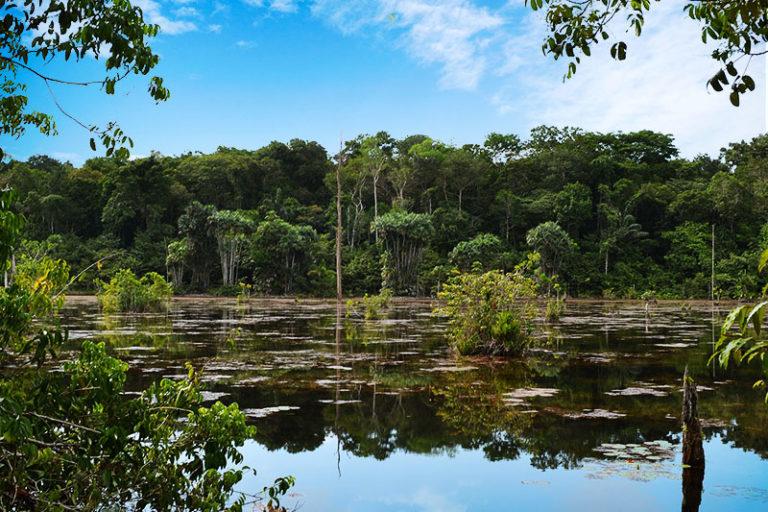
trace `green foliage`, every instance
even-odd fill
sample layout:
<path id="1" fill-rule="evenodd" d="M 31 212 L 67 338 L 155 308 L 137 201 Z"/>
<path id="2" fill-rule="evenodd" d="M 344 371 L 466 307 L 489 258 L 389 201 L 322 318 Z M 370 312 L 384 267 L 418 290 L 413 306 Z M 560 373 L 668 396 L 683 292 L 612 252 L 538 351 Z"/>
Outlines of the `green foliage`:
<path id="1" fill-rule="evenodd" d="M 711 55 L 721 68 L 706 84 L 716 91 L 723 91 L 725 85 L 730 85 L 729 99 L 734 106 L 738 106 L 740 94 L 755 90 L 755 81 L 747 74 L 750 59 L 739 62 L 743 57 L 761 55 L 760 44 L 768 41 L 768 30 L 764 21 L 765 3 L 761 0 L 726 0 L 715 2 L 688 2 L 682 8 L 689 17 L 700 25 L 702 42 L 712 41 L 718 45 Z M 569 59 L 565 78 L 572 78 L 583 55 L 589 57 L 594 46 L 611 38 L 610 24 L 614 18 L 625 19 L 628 25 L 627 31 L 641 36 L 646 14 L 651 11 L 652 0 L 525 0 L 535 11 L 546 7 L 546 20 L 550 33 L 542 47 L 544 53 L 551 54 L 556 60 L 561 57 Z M 625 61 L 627 54 L 627 42 L 620 40 L 610 46 L 610 54 L 613 59 Z"/>
<path id="2" fill-rule="evenodd" d="M 466 270 L 470 269 L 474 262 L 480 262 L 486 268 L 492 268 L 501 250 L 501 240 L 493 234 L 484 233 L 478 235 L 470 240 L 461 242 L 450 252 L 449 257 L 450 261 L 461 269 Z"/>
<path id="3" fill-rule="evenodd" d="M 50 3 L 29 0 L 22 2 L 3 2 L 0 6 L 0 16 L 3 20 L 0 65 L 2 96 L 0 104 L 0 134 L 21 137 L 29 126 L 48 136 L 56 133 L 53 117 L 49 114 L 29 110 L 29 100 L 26 84 L 19 81 L 18 76 L 22 70 L 29 71 L 46 83 L 50 81 L 79 86 L 99 85 L 106 94 L 114 94 L 117 82 L 132 74 L 147 75 L 160 60 L 148 45 L 147 40 L 158 35 L 159 26 L 145 23 L 141 10 L 126 1 L 106 2 L 92 1 L 57 3 Z M 103 55 L 103 48 L 109 48 L 109 56 L 104 59 L 105 75 L 101 81 L 75 82 L 47 75 L 44 64 L 54 60 L 78 62 Z M 132 147 L 132 142 L 113 121 L 104 127 L 88 126 L 77 122 L 99 137 L 109 156 L 113 154 L 123 159 L 128 157 L 127 145 Z M 149 79 L 148 93 L 156 101 L 164 101 L 170 96 L 161 78 L 156 76 Z M 96 150 L 95 139 L 91 138 L 91 149 Z"/>
<path id="4" fill-rule="evenodd" d="M 548 322 L 553 322 L 559 320 L 561 316 L 565 313 L 566 309 L 565 301 L 561 298 L 551 298 L 546 302 L 545 320 Z"/>
<path id="5" fill-rule="evenodd" d="M 518 267 L 512 274 L 497 270 L 481 273 L 468 273 L 456 274 L 445 286 L 437 297 L 445 302 L 434 311 L 448 317 L 450 329 L 449 336 L 460 354 L 522 355 L 531 343 L 533 309 L 526 301 L 535 297 L 535 281 L 525 275 L 523 267 Z"/>
<path id="6" fill-rule="evenodd" d="M 235 404 L 203 407 L 196 373 L 188 363 L 188 376 L 177 383 L 166 378 L 154 383 L 133 400 L 124 391 L 128 364 L 107 355 L 105 343 L 83 342 L 79 353 L 67 361 L 58 360 L 57 351 L 68 338 L 56 325 L 57 291 L 69 280 L 66 263 L 46 257 L 29 260 L 18 267 L 14 285 L 0 290 L 0 510 L 111 510 L 116 506 L 125 511 L 243 511 L 247 496 L 235 490 L 247 469 L 238 448 L 256 433 Z M 19 238 L 22 219 L 11 220 L 10 201 L 0 202 L 0 253 L 10 257 Z M 271 507 L 279 507 L 279 499 L 294 481 L 289 476 L 264 489 Z M 149 276 L 145 282 L 150 294 L 161 295 L 170 290 L 162 278 Z M 42 365 L 47 361 L 64 369 L 53 373 Z M 123 280 L 137 279 L 126 272 L 118 273 Z"/>
<path id="7" fill-rule="evenodd" d="M 543 271 L 550 279 L 558 272 L 566 256 L 577 247 L 570 237 L 557 223 L 549 221 L 541 224 L 528 231 L 526 238 L 527 243 L 541 256 L 540 263 Z"/>
<path id="8" fill-rule="evenodd" d="M 345 293 L 357 297 L 389 287 L 397 294 L 425 295 L 441 287 L 452 268 L 466 271 L 478 260 L 486 269 L 512 270 L 529 251 L 540 251 L 540 278 L 545 293 L 557 281 L 572 296 L 598 296 L 609 288 L 615 297 L 635 297 L 648 287 L 669 298 L 708 298 L 711 285 L 712 226 L 715 232 L 715 285 L 724 297 L 747 298 L 758 296 L 762 283 L 754 269 L 754 260 L 768 239 L 768 136 L 729 145 L 718 158 L 678 159 L 672 136 L 648 131 L 601 134 L 573 128 L 539 126 L 524 141 L 513 135 L 492 134 L 484 146 L 453 147 L 422 135 L 393 140 L 386 134 L 362 135 L 346 143 L 342 153 L 343 202 L 342 277 Z M 138 276 L 150 271 L 166 275 L 177 291 L 220 291 L 235 296 L 238 281 L 250 282 L 259 293 L 327 296 L 335 294 L 335 206 L 332 192 L 321 183 L 331 164 L 318 144 L 293 140 L 290 144 L 272 143 L 253 152 L 224 147 L 209 155 L 196 154 L 125 161 L 108 158 L 90 159 L 80 169 L 41 155 L 0 165 L 0 187 L 11 184 L 19 189 L 14 214 L 25 216 L 24 238 L 49 244 L 45 251 L 52 260 L 66 258 L 78 279 L 72 286 L 92 292 L 95 277 L 107 282 L 120 268 L 131 268 Z M 527 244 L 526 233 L 537 236 Z"/>
<path id="9" fill-rule="evenodd" d="M 379 233 L 380 240 L 383 240 L 387 255 L 385 266 L 389 279 L 384 280 L 384 287 L 390 288 L 396 293 L 400 292 L 413 293 L 416 286 L 415 279 L 423 249 L 434 235 L 435 232 L 429 215 L 412 213 L 395 210 L 379 217 L 372 223 L 372 229 Z"/>
<path id="10" fill-rule="evenodd" d="M 102 309 L 106 312 L 136 312 L 159 311 L 167 306 L 173 294 L 173 290 L 170 284 L 160 275 L 154 272 L 147 273 L 139 279 L 130 269 L 120 269 L 112 278 L 109 283 L 99 282 L 100 288 L 98 296 Z"/>
<path id="11" fill-rule="evenodd" d="M 711 357 L 709 363 L 715 361 L 726 369 L 732 360 L 737 366 L 743 363 L 749 364 L 754 360 L 759 361 L 761 370 L 764 377 L 755 382 L 754 387 L 768 387 L 768 337 L 763 327 L 768 301 L 763 301 L 755 304 L 743 304 L 730 311 L 721 328 L 721 335 L 715 346 L 715 351 Z M 764 270 L 768 264 L 768 248 L 761 253 L 758 264 L 758 271 Z M 764 399 L 768 404 L 768 391 Z"/>

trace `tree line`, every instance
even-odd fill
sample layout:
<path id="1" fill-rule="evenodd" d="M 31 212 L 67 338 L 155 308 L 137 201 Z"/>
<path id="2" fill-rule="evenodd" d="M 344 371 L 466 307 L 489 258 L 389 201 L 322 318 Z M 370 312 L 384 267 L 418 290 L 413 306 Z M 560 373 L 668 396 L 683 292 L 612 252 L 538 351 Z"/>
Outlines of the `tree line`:
<path id="1" fill-rule="evenodd" d="M 747 297 L 759 294 L 761 281 L 756 270 L 757 255 L 768 243 L 768 135 L 729 145 L 716 157 L 680 158 L 672 136 L 650 131 L 605 134 L 540 125 L 524 139 L 512 134 L 491 133 L 481 145 L 454 146 L 420 134 L 396 140 L 384 131 L 347 140 L 340 154 L 329 155 L 319 143 L 295 139 L 287 143 L 274 142 L 255 151 L 220 147 L 212 154 L 159 155 L 127 161 L 116 156 L 89 159 L 79 168 L 44 155 L 0 164 L 0 184 L 18 190 L 20 212 L 27 216 L 25 252 L 67 259 L 75 274 L 99 261 L 82 275 L 81 288 L 94 288 L 94 279 L 107 280 L 121 268 L 130 268 L 139 274 L 152 271 L 167 275 L 177 290 L 235 293 L 241 283 L 259 293 L 328 296 L 335 294 L 334 256 L 336 167 L 340 162 L 343 214 L 342 274 L 346 295 L 376 293 L 384 287 L 406 295 L 433 295 L 455 270 L 466 271 L 474 268 L 511 270 L 526 259 L 537 265 L 546 290 L 565 289 L 570 296 L 708 298 L 713 290 L 717 297 Z"/>

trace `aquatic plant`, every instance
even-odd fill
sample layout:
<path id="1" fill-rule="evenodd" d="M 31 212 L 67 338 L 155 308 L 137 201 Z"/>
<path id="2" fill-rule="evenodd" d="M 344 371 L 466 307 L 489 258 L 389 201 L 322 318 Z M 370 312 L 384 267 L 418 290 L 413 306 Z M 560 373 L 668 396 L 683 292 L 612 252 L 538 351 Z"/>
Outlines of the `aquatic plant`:
<path id="1" fill-rule="evenodd" d="M 362 306 L 364 310 L 364 317 L 368 320 L 376 319 L 380 318 L 380 310 L 389 307 L 392 291 L 388 288 L 383 288 L 379 294 L 370 296 L 366 293 L 361 300 L 348 299 L 345 307 L 346 311 L 345 316 L 348 318 Z"/>
<path id="2" fill-rule="evenodd" d="M 523 267 L 518 267 L 511 274 L 498 270 L 481 273 L 463 273 L 455 275 L 437 296 L 446 303 L 436 308 L 435 313 L 446 315 L 449 319 L 449 336 L 460 354 L 521 355 L 531 343 L 532 320 L 535 313 L 527 300 L 535 298 L 535 281 L 525 275 Z"/>
<path id="3" fill-rule="evenodd" d="M 547 301 L 545 315 L 545 320 L 548 322 L 553 322 L 558 320 L 564 314 L 566 310 L 566 306 L 564 300 L 560 298 L 552 298 Z"/>
<path id="4" fill-rule="evenodd" d="M 172 287 L 162 276 L 154 272 L 149 272 L 139 279 L 130 269 L 120 269 L 112 278 L 109 283 L 98 281 L 100 289 L 97 295 L 102 309 L 107 312 L 115 312 L 126 311 L 135 312 L 158 311 L 167 305 L 173 294 Z"/>
<path id="5" fill-rule="evenodd" d="M 248 426 L 236 403 L 227 406 L 219 402 L 204 408 L 197 374 L 188 362 L 182 380 L 161 379 L 132 399 L 124 391 L 129 364 L 107 355 L 106 343 L 83 342 L 79 352 L 61 359 L 57 350 L 67 342 L 67 331 L 58 327 L 57 314 L 62 289 L 69 281 L 68 267 L 63 261 L 47 259 L 39 265 L 19 267 L 14 284 L 0 289 L 0 510 L 127 510 L 243 511 L 247 496 L 235 489 L 246 470 L 239 447 L 255 436 L 255 427 Z M 0 190 L 0 271 L 12 270 L 14 248 L 18 247 L 24 218 L 11 209 L 14 193 Z M 281 478 L 262 492 L 268 508 L 277 509 L 280 498 L 294 482 L 291 477 Z M 144 283 L 132 276 L 152 294 L 165 297 L 166 283 L 149 277 Z"/>

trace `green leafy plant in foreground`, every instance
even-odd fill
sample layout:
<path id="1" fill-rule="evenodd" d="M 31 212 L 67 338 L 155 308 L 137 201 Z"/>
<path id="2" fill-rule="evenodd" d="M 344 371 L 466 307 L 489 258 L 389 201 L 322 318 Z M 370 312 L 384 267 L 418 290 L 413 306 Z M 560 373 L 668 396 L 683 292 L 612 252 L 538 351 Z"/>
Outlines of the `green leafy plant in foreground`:
<path id="1" fill-rule="evenodd" d="M 436 313 L 446 315 L 449 319 L 449 336 L 460 354 L 522 355 L 531 343 L 532 322 L 535 312 L 529 301 L 536 296 L 536 282 L 524 274 L 525 266 L 519 266 L 511 273 L 495 270 L 483 273 L 476 272 L 456 274 L 437 296 L 446 302 L 436 309 Z"/>
<path id="2" fill-rule="evenodd" d="M 173 292 L 171 285 L 160 275 L 154 272 L 149 272 L 139 279 L 130 269 L 120 269 L 111 279 L 109 283 L 98 281 L 99 288 L 98 297 L 103 310 L 109 312 L 129 311 L 134 312 L 158 311 L 163 309 L 171 299 Z"/>
<path id="3" fill-rule="evenodd" d="M 151 385 L 136 398 L 128 398 L 123 392 L 128 364 L 107 355 L 104 343 L 84 342 L 79 352 L 67 362 L 59 360 L 58 350 L 67 340 L 67 333 L 57 327 L 56 313 L 62 297 L 55 292 L 68 282 L 68 270 L 62 260 L 48 260 L 37 266 L 20 266 L 13 284 L 0 290 L 0 511 L 118 510 L 123 511 L 241 511 L 248 500 L 261 499 L 235 490 L 246 470 L 239 447 L 255 435 L 255 428 L 247 425 L 236 404 L 203 407 L 196 373 L 188 363 L 188 376 L 180 381 L 164 379 Z M 3 190 L 0 194 L 0 272 L 10 269 L 10 257 L 20 244 L 20 232 L 25 219 L 11 210 L 13 192 Z M 279 508 L 279 499 L 294 481 L 289 476 L 264 489 L 264 496 L 269 496 L 268 507 Z M 62 371 L 50 371 L 51 366 L 60 367 Z"/>
<path id="4" fill-rule="evenodd" d="M 714 353 L 710 359 L 710 365 L 714 361 L 726 368 L 732 360 L 737 365 L 744 363 L 750 363 L 754 360 L 760 360 L 763 377 L 755 382 L 754 387 L 768 387 L 768 337 L 763 326 L 768 301 L 763 301 L 758 303 L 741 305 L 731 310 L 721 329 L 721 336 L 716 344 Z M 759 257 L 758 271 L 762 271 L 768 264 L 768 248 Z M 763 290 L 764 295 L 768 290 L 768 283 Z M 768 391 L 764 399 L 768 404 Z"/>

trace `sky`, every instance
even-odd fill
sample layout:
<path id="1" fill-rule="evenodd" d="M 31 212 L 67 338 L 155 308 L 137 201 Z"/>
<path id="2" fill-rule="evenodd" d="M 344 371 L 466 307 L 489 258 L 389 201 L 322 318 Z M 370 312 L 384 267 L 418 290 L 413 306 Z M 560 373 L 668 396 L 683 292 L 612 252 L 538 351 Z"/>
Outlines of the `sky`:
<path id="1" fill-rule="evenodd" d="M 765 59 L 751 61 L 749 70 L 759 88 L 743 97 L 740 108 L 731 107 L 726 94 L 706 90 L 706 80 L 719 69 L 701 40 L 699 27 L 682 12 L 683 2 L 671 1 L 652 6 L 641 38 L 628 33 L 619 18 L 609 32 L 629 43 L 627 59 L 621 62 L 610 59 L 610 44 L 599 44 L 570 80 L 563 81 L 566 63 L 541 54 L 546 27 L 542 14 L 534 12 L 520 0 L 485 2 L 470 0 L 216 0 L 133 0 L 143 11 L 147 21 L 160 25 L 160 36 L 150 41 L 161 62 L 152 72 L 163 77 L 172 97 L 157 105 L 147 94 L 148 77 L 133 77 L 118 84 L 115 96 L 107 96 L 97 87 L 52 86 L 52 94 L 64 110 L 88 125 L 117 121 L 134 140 L 133 157 L 142 157 L 156 151 L 166 155 L 215 151 L 218 146 L 257 149 L 274 140 L 287 142 L 294 138 L 317 141 L 332 153 L 338 151 L 339 140 L 384 130 L 397 138 L 420 133 L 453 145 L 483 142 L 490 132 L 518 134 L 523 139 L 537 125 L 574 126 L 597 132 L 652 130 L 673 135 L 683 158 L 705 153 L 716 157 L 727 143 L 750 139 L 766 131 Z M 87 143 L 92 135 L 59 112 L 44 82 L 20 71 L 19 78 L 27 82 L 31 107 L 54 114 L 59 134 L 49 138 L 30 131 L 21 138 L 0 137 L 0 148 L 19 161 L 41 153 L 78 165 L 104 151 L 93 152 Z M 37 69 L 47 74 L 76 81 L 102 78 L 103 61 L 90 58 L 78 63 L 54 61 Z"/>

